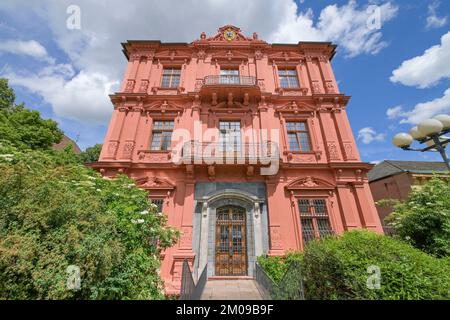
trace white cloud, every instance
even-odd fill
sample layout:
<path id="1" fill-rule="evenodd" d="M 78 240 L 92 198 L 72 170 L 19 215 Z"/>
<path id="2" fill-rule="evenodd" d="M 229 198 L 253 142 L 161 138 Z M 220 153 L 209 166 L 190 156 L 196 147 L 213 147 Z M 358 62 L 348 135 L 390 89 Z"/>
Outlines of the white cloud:
<path id="1" fill-rule="evenodd" d="M 1 0 L 0 7 L 13 18 L 18 10 L 34 19 L 39 18 L 48 25 L 52 39 L 67 56 L 75 74 L 62 75 L 54 70 L 45 75 L 46 84 L 36 84 L 29 80 L 39 76 L 23 76 L 17 73 L 10 74 L 17 85 L 21 85 L 43 96 L 46 101 L 51 103 L 57 114 L 83 121 L 93 121 L 106 122 L 112 108 L 105 90 L 122 80 L 126 62 L 120 43 L 129 39 L 160 39 L 165 42 L 174 41 L 192 42 L 203 31 L 212 36 L 221 25 L 230 24 L 240 27 L 245 34 L 249 35 L 256 30 L 261 39 L 271 42 L 293 42 L 313 40 L 322 41 L 334 41 L 347 56 L 376 53 L 387 45 L 382 39 L 381 30 L 375 30 L 367 27 L 367 21 L 370 16 L 365 7 L 358 7 L 355 0 L 351 0 L 343 6 L 333 5 L 326 6 L 315 20 L 312 10 L 302 10 L 299 14 L 297 4 L 292 0 L 252 0 L 180 1 L 136 0 L 129 2 L 119 0 L 101 1 L 79 0 L 74 3 L 81 8 L 81 30 L 71 30 L 66 27 L 66 21 L 70 16 L 65 12 L 68 6 L 74 4 L 73 0 L 50 1 Z M 385 1 L 380 7 L 382 23 L 392 19 L 397 13 L 397 7 Z M 83 84 L 80 80 L 85 80 L 89 84 Z M 46 70 L 40 70 L 41 77 Z"/>
<path id="2" fill-rule="evenodd" d="M 373 128 L 369 127 L 361 128 L 358 132 L 358 139 L 362 141 L 362 143 L 367 144 L 369 144 L 374 141 L 378 141 L 380 142 L 385 140 L 386 135 L 381 133 L 378 134 Z"/>
<path id="3" fill-rule="evenodd" d="M 339 7 L 338 5 L 330 5 L 324 8 L 319 15 L 318 22 L 314 24 L 313 13 L 311 9 L 301 12 L 297 15 L 297 8 L 296 4 L 292 3 L 291 8 L 272 38 L 276 42 L 298 42 L 299 40 L 308 41 L 332 41 L 340 45 L 348 56 L 352 57 L 363 53 L 370 54 L 376 54 L 383 48 L 387 46 L 387 43 L 381 40 L 382 34 L 380 29 L 374 28 L 372 24 L 372 20 L 375 7 L 368 7 L 358 8 L 356 1 L 351 0 L 345 5 Z M 399 8 L 388 2 L 378 6 L 379 11 L 380 27 L 385 22 L 390 20 L 395 17 Z"/>
<path id="4" fill-rule="evenodd" d="M 37 59 L 44 60 L 50 62 L 54 60 L 49 57 L 46 49 L 38 42 L 34 40 L 25 41 L 15 40 L 3 40 L 0 44 L 0 52 L 5 52 L 18 55 L 23 55 L 30 56 Z"/>
<path id="5" fill-rule="evenodd" d="M 83 70 L 74 76 L 73 68 L 69 65 L 57 65 L 45 68 L 37 74 L 19 74 L 11 72 L 1 75 L 9 79 L 11 85 L 17 85 L 25 87 L 30 91 L 40 95 L 47 103 L 51 104 L 56 115 L 67 118 L 74 119 L 90 123 L 101 123 L 108 119 L 111 112 L 111 106 L 108 95 L 111 91 L 111 86 L 118 84 L 99 73 L 87 73 Z"/>
<path id="6" fill-rule="evenodd" d="M 450 31 L 441 37 L 441 44 L 433 46 L 425 51 L 423 55 L 415 57 L 409 60 L 404 61 L 396 70 L 394 70 L 390 79 L 393 83 L 400 83 L 407 86 L 416 86 L 420 88 L 427 88 L 436 85 L 441 79 L 450 78 Z"/>
<path id="7" fill-rule="evenodd" d="M 386 112 L 386 116 L 387 114 L 388 119 L 394 119 L 398 117 L 402 114 L 403 110 L 403 107 L 401 106 L 395 106 L 397 107 L 389 108 Z"/>
<path id="8" fill-rule="evenodd" d="M 440 4 L 438 1 L 434 1 L 433 3 L 429 4 L 428 9 L 428 14 L 426 27 L 429 29 L 430 28 L 439 28 L 443 26 L 447 23 L 448 19 L 448 16 L 438 17 L 437 12 L 437 8 L 438 8 Z"/>
<path id="9" fill-rule="evenodd" d="M 438 114 L 444 113 L 450 113 L 450 88 L 445 91 L 443 96 L 430 101 L 419 103 L 410 111 L 403 111 L 402 109 L 395 111 L 395 118 L 401 118 L 400 123 L 407 123 L 416 124 L 424 120 L 432 117 Z M 388 111 L 392 109 L 388 109 Z"/>

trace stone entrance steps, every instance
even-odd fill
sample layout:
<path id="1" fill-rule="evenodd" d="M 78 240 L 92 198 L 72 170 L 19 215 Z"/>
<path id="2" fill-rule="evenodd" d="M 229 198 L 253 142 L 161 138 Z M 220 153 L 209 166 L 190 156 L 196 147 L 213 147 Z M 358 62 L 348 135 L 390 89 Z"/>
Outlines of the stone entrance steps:
<path id="1" fill-rule="evenodd" d="M 215 277 L 213 278 L 209 278 L 206 284 L 203 292 L 201 296 L 201 300 L 262 300 L 263 298 L 254 279 L 245 277 L 237 279 L 235 278 L 219 278 Z"/>

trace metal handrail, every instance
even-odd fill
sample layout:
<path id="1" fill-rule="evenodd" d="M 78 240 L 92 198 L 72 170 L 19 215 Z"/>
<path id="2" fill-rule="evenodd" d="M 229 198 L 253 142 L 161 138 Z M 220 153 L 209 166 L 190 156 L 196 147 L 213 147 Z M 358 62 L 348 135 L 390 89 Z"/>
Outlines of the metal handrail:
<path id="1" fill-rule="evenodd" d="M 182 270 L 180 296 L 179 300 L 200 300 L 202 294 L 207 280 L 207 266 L 206 264 L 196 284 L 195 282 L 187 260 L 186 259 L 183 261 Z"/>
<path id="2" fill-rule="evenodd" d="M 300 262 L 296 261 L 292 261 L 287 270 L 280 281 L 277 283 L 270 278 L 258 263 L 255 263 L 255 268 L 256 280 L 258 284 L 263 290 L 265 298 L 276 300 L 305 300 L 303 282 Z"/>
<path id="3" fill-rule="evenodd" d="M 251 86 L 255 86 L 256 84 L 256 77 L 250 76 L 228 75 L 210 75 L 205 77 L 204 81 L 204 85 L 230 85 Z"/>
<path id="4" fill-rule="evenodd" d="M 195 285 L 188 261 L 186 260 L 183 261 L 182 270 L 181 284 L 180 295 L 180 300 L 191 300 L 191 298 L 195 288 Z"/>

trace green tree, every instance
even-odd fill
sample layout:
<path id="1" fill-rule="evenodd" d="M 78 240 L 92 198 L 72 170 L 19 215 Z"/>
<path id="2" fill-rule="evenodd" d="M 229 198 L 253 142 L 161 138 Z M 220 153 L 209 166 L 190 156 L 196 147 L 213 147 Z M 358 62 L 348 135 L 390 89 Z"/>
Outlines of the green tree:
<path id="1" fill-rule="evenodd" d="M 412 190 L 408 197 L 407 201 L 399 203 L 394 206 L 394 212 L 387 219 L 388 224 L 394 229 L 396 236 L 410 243 L 414 246 L 426 252 L 440 257 L 445 256 L 450 256 L 450 180 L 436 176 L 420 189 Z"/>
<path id="2" fill-rule="evenodd" d="M 95 144 L 94 146 L 86 148 L 87 149 L 83 152 L 79 154 L 80 161 L 83 163 L 95 162 L 98 161 L 103 144 Z"/>
<path id="3" fill-rule="evenodd" d="M 60 142 L 63 136 L 62 132 L 58 127 L 57 123 L 50 119 L 43 119 L 38 111 L 26 109 L 24 105 L 14 105 L 15 98 L 14 91 L 9 87 L 6 79 L 0 79 L 0 140 L 7 141 L 19 148 L 24 149 L 50 149 L 54 143 Z"/>
<path id="4" fill-rule="evenodd" d="M 15 102 L 15 94 L 12 88 L 10 88 L 8 84 L 8 80 L 4 78 L 0 78 L 0 109 L 4 109 L 13 107 Z"/>
<path id="5" fill-rule="evenodd" d="M 0 141 L 0 299 L 163 299 L 162 281 L 158 274 L 161 250 L 173 245 L 178 236 L 178 232 L 167 226 L 165 216 L 157 213 L 156 206 L 150 203 L 145 191 L 136 187 L 133 181 L 125 176 L 119 176 L 112 180 L 102 178 L 100 174 L 77 163 L 69 149 L 61 151 L 23 151 Z M 77 290 L 67 287 L 68 271 L 74 266 L 80 270 L 81 287 Z"/>

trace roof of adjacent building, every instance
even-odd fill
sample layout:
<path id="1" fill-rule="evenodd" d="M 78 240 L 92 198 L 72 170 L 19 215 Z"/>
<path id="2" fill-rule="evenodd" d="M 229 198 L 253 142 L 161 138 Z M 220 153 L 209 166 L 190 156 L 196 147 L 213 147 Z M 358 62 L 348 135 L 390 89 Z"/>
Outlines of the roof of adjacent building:
<path id="1" fill-rule="evenodd" d="M 61 141 L 61 142 L 58 143 L 53 145 L 53 149 L 57 150 L 61 150 L 65 148 L 67 145 L 71 144 L 73 149 L 74 153 L 78 154 L 81 153 L 81 150 L 75 141 L 74 141 L 65 135 L 64 135 Z"/>
<path id="2" fill-rule="evenodd" d="M 391 176 L 401 173 L 429 174 L 432 174 L 436 172 L 447 172 L 448 168 L 444 162 L 411 161 L 386 160 L 379 163 L 372 168 L 368 173 L 369 182 L 377 180 Z"/>

